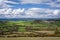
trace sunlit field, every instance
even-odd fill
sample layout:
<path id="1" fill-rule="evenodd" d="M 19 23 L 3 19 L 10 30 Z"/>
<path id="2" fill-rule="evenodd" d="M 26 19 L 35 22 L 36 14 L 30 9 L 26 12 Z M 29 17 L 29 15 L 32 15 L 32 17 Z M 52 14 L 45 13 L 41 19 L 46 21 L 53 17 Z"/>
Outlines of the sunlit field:
<path id="1" fill-rule="evenodd" d="M 0 37 L 60 37 L 60 21 L 52 20 L 54 21 L 49 20 L 51 21 L 47 20 L 27 20 L 21 21 L 22 20 L 18 21 L 0 21 Z"/>

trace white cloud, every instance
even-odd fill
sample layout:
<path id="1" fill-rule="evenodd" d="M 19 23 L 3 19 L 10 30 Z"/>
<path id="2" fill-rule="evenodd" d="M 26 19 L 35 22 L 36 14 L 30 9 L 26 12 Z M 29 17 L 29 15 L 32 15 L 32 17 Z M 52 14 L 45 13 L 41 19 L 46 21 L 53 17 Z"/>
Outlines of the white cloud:
<path id="1" fill-rule="evenodd" d="M 3 2 L 8 0 L 0 0 L 0 2 Z"/>
<path id="2" fill-rule="evenodd" d="M 12 1 L 4 0 L 0 0 L 0 8 L 4 8 L 2 9 L 0 9 L 0 14 L 3 14 L 6 16 L 3 17 L 10 18 L 53 18 L 54 16 L 54 18 L 58 16 L 60 14 L 60 10 L 59 9 L 55 9 L 54 11 L 54 9 L 50 9 L 40 8 L 30 8 L 26 10 L 24 8 L 20 9 L 22 8 L 14 9 L 10 8 L 14 6 L 8 4 L 6 3 L 15 4 L 19 4 L 19 3 Z M 60 4 L 57 2 L 60 2 L 60 0 L 53 1 L 51 0 L 20 0 L 20 4 L 40 4 L 38 5 L 42 4 L 46 4 L 51 6 L 52 7 L 60 7 Z M 6 15 L 5 14 L 9 14 L 11 15 Z M 19 15 L 15 15 L 18 14 L 19 14 Z M 20 14 L 25 14 L 23 15 Z M 0 17 L 1 19 L 1 15 Z"/>
<path id="3" fill-rule="evenodd" d="M 22 5 L 23 4 L 27 4 L 29 3 L 36 4 L 47 3 L 49 2 L 50 4 L 51 0 L 21 0 Z"/>
<path id="4" fill-rule="evenodd" d="M 16 3 L 11 1 L 5 0 L 0 0 L 0 8 L 9 8 L 14 6 L 7 4 L 8 3 L 16 4 Z"/>
<path id="5" fill-rule="evenodd" d="M 25 12 L 27 16 L 34 18 L 50 18 L 51 17 L 52 18 L 58 16 L 59 14 L 59 12 L 60 10 L 47 9 L 41 8 L 31 8 L 26 11 Z M 52 16 L 53 16 L 54 17 L 52 17 Z"/>
<path id="6" fill-rule="evenodd" d="M 60 0 L 56 0 L 59 2 L 60 2 Z"/>
<path id="7" fill-rule="evenodd" d="M 20 4 L 19 3 L 12 1 L 3 1 L 6 3 L 16 4 Z"/>
<path id="8" fill-rule="evenodd" d="M 56 15 L 58 15 L 60 11 L 60 10 L 54 10 L 53 14 Z"/>
<path id="9" fill-rule="evenodd" d="M 22 14 L 20 13 L 24 12 L 25 9 L 24 8 L 22 9 L 19 8 L 19 9 L 12 10 L 14 11 L 11 13 L 18 14 Z"/>
<path id="10" fill-rule="evenodd" d="M 8 8 L 13 7 L 13 6 L 3 3 L 1 3 L 0 6 L 0 8 Z"/>
<path id="11" fill-rule="evenodd" d="M 38 8 L 31 8 L 27 9 L 27 10 L 23 8 L 24 9 L 19 8 L 17 9 L 7 8 L 3 8 L 5 9 L 0 9 L 0 14 L 6 15 L 2 17 L 9 18 L 57 18 L 58 15 L 60 15 L 60 10 L 55 9 L 57 10 L 50 9 Z M 23 14 L 25 15 L 20 15 Z M 1 15 L 0 17 L 1 19 Z"/>
<path id="12" fill-rule="evenodd" d="M 21 0 L 21 4 L 46 4 L 51 6 L 49 7 L 60 7 L 60 4 L 56 3 L 59 2 L 60 2 L 60 0 L 54 0 L 56 1 L 50 0 Z"/>
<path id="13" fill-rule="evenodd" d="M 11 14 L 12 10 L 11 8 L 7 8 L 4 14 Z"/>
<path id="14" fill-rule="evenodd" d="M 0 9 L 0 16 L 1 14 L 5 16 L 3 17 L 10 18 L 14 18 L 19 15 L 20 17 L 21 15 L 21 13 L 22 15 L 25 9 L 23 8 L 24 9 L 18 8 L 18 9 L 6 8 L 2 8 L 4 9 Z"/>
<path id="15" fill-rule="evenodd" d="M 24 9 L 19 8 L 17 9 L 7 8 L 2 8 L 4 9 L 0 9 L 0 14 L 19 14 L 23 13 L 25 9 L 23 8 Z"/>
<path id="16" fill-rule="evenodd" d="M 26 4 L 40 4 L 38 5 L 42 4 L 46 5 L 45 4 L 50 6 L 51 7 L 60 7 L 60 3 L 57 2 L 60 2 L 60 0 L 54 0 L 56 1 L 50 0 L 20 0 L 20 2 L 21 3 L 12 1 L 6 0 L 0 0 L 0 8 L 6 8 L 15 7 L 12 5 L 6 4 L 8 3 L 17 5 L 18 4 L 23 4 L 21 5 Z"/>

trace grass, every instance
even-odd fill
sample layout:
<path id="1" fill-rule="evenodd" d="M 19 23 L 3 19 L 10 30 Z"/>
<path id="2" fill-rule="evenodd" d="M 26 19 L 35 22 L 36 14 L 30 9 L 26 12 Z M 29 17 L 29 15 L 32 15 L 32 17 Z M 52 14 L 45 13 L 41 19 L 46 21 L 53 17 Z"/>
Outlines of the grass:
<path id="1" fill-rule="evenodd" d="M 16 24 L 17 25 L 21 25 L 32 26 L 38 26 L 36 27 L 41 26 L 47 26 L 47 24 L 32 24 L 31 25 L 32 21 L 10 21 L 6 24 L 11 25 Z"/>
<path id="2" fill-rule="evenodd" d="M 53 27 L 57 26 L 60 27 L 60 21 L 57 21 L 53 24 L 44 23 L 43 21 L 39 21 L 42 23 L 34 23 L 34 21 L 32 19 L 31 21 L 30 20 L 26 21 L 9 21 L 5 24 L 7 25 L 1 24 L 0 25 L 1 26 L 8 26 L 19 25 L 23 25 L 18 27 L 20 28 L 18 30 L 22 32 L 26 31 L 25 30 L 24 26 L 25 27 L 26 26 L 39 27 Z M 5 28 L 4 30 L 6 30 Z M 23 26 L 23 27 L 22 28 L 22 26 Z"/>
<path id="3" fill-rule="evenodd" d="M 19 32 L 25 32 L 25 27 L 19 27 Z"/>
<path id="4" fill-rule="evenodd" d="M 60 37 L 17 37 L 15 38 L 0 38 L 0 40 L 60 40 Z"/>

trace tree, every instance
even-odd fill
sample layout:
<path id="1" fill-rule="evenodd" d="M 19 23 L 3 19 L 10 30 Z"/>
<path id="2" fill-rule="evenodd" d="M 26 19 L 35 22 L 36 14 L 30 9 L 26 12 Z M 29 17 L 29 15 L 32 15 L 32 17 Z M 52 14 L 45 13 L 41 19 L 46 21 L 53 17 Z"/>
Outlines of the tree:
<path id="1" fill-rule="evenodd" d="M 15 24 L 11 25 L 7 23 L 9 23 L 9 21 L 0 21 L 0 35 L 2 35 L 8 32 L 10 33 L 15 32 L 17 32 L 19 27 L 17 27 L 19 26 Z"/>

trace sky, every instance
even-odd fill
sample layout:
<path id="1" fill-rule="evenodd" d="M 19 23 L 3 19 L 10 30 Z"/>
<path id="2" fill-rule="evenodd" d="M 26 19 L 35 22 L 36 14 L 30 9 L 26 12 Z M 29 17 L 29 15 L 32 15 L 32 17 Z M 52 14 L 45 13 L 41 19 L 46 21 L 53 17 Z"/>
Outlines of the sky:
<path id="1" fill-rule="evenodd" d="M 60 18 L 60 0 L 0 0 L 0 19 L 5 18 L 9 19 L 12 18 Z"/>

